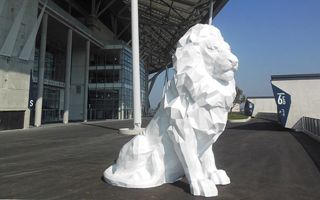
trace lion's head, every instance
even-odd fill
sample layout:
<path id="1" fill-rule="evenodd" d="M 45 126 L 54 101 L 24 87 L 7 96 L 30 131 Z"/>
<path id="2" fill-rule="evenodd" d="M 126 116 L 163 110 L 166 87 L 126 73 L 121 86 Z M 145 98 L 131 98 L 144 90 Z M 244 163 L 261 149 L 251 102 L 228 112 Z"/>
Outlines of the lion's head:
<path id="1" fill-rule="evenodd" d="M 234 73 L 238 67 L 238 60 L 236 56 L 232 53 L 229 44 L 225 42 L 220 32 L 217 28 L 212 25 L 201 24 L 197 24 L 189 29 L 185 34 L 179 41 L 177 46 L 177 50 L 179 49 L 181 50 L 186 47 L 190 47 L 190 45 L 198 48 L 201 52 L 202 58 L 206 69 L 209 74 L 214 78 L 220 80 L 226 81 L 230 81 L 234 79 Z"/>

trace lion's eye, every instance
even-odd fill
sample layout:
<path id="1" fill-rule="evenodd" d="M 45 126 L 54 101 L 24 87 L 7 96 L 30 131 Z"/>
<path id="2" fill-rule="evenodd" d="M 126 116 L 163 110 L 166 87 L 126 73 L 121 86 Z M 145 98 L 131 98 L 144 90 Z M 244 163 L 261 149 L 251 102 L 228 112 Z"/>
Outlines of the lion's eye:
<path id="1" fill-rule="evenodd" d="M 213 46 L 210 44 L 208 44 L 206 45 L 208 49 L 213 49 Z"/>
<path id="2" fill-rule="evenodd" d="M 217 48 L 217 47 L 211 44 L 207 44 L 207 48 L 212 50 L 216 50 Z"/>

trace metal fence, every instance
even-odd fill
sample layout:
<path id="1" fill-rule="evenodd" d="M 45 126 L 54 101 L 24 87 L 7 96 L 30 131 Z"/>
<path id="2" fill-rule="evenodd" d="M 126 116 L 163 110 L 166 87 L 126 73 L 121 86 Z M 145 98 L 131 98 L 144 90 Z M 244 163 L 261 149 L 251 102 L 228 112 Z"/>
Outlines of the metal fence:
<path id="1" fill-rule="evenodd" d="M 301 125 L 302 131 L 312 136 L 316 139 L 320 141 L 320 119 L 318 119 L 307 117 L 302 117 L 300 121 L 301 123 Z"/>

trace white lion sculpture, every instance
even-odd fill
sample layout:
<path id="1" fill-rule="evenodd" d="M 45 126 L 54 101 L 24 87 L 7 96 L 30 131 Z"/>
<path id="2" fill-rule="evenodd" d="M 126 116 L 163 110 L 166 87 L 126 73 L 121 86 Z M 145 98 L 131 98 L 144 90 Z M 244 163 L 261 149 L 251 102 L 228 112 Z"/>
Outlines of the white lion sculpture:
<path id="1" fill-rule="evenodd" d="M 159 109 L 143 133 L 135 137 L 122 147 L 117 162 L 104 171 L 104 179 L 113 185 L 131 188 L 147 188 L 175 182 L 185 175 L 190 183 L 190 190 L 193 195 L 210 196 L 216 196 L 218 193 L 216 185 L 230 184 L 230 180 L 225 171 L 217 169 L 212 149 L 213 144 L 225 129 L 228 112 L 232 105 L 236 93 L 235 88 L 234 73 L 237 69 L 238 65 L 237 57 L 231 53 L 230 47 L 224 40 L 219 30 L 211 25 L 198 24 L 189 29 L 185 35 L 180 39 L 173 59 L 173 63 L 176 73 L 168 83 L 162 100 Z"/>

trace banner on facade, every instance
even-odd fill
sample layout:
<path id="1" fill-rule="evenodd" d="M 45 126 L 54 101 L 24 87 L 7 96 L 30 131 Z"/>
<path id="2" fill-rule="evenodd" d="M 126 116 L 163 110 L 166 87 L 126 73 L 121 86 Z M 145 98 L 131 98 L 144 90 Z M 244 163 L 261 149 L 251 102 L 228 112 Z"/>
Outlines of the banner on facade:
<path id="1" fill-rule="evenodd" d="M 291 101 L 291 96 L 287 93 L 279 88 L 272 84 L 272 87 L 275 99 L 277 106 L 278 117 L 281 124 L 285 127 L 290 109 Z"/>

